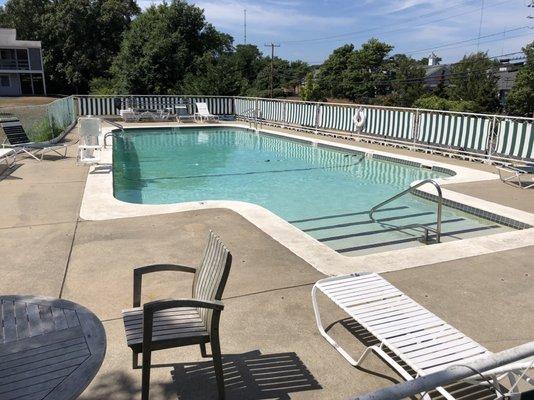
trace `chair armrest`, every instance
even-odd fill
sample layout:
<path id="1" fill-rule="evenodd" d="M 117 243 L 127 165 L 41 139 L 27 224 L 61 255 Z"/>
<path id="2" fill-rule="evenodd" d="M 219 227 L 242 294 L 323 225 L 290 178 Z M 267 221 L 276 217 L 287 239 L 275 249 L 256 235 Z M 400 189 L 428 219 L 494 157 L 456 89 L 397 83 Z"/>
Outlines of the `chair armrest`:
<path id="1" fill-rule="evenodd" d="M 141 294 L 142 280 L 142 276 L 146 274 L 163 271 L 172 271 L 181 272 L 196 273 L 196 268 L 187 266 L 168 264 L 155 264 L 134 269 L 133 301 L 133 307 L 139 307 L 140 305 Z"/>
<path id="2" fill-rule="evenodd" d="M 146 303 L 143 306 L 143 313 L 147 312 L 152 314 L 155 312 L 166 309 L 174 308 L 187 307 L 204 308 L 211 309 L 217 311 L 221 311 L 224 309 L 224 305 L 221 301 L 215 300 L 208 300 L 186 299 L 167 299 L 165 300 L 159 300 Z"/>
<path id="3" fill-rule="evenodd" d="M 161 300 L 145 303 L 143 307 L 143 355 L 148 354 L 150 351 L 153 333 L 153 328 L 154 314 L 155 312 L 167 309 L 183 307 L 193 307 L 206 308 L 214 310 L 212 319 L 217 327 L 221 311 L 223 310 L 224 306 L 222 302 L 216 300 L 212 301 L 206 300 L 184 299 L 169 299 L 165 300 Z"/>

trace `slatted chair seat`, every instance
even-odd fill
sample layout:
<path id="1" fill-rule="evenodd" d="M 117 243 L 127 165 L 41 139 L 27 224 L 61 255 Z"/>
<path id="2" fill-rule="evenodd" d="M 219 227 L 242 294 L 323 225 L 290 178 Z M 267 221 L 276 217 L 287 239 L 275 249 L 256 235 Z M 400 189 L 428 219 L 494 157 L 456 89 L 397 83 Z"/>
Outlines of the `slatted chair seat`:
<path id="1" fill-rule="evenodd" d="M 377 274 L 367 274 L 328 278 L 318 281 L 313 288 L 312 297 L 318 327 L 321 333 L 352 365 L 357 366 L 361 364 L 370 351 L 374 351 L 406 379 L 411 380 L 413 376 L 384 350 L 385 346 L 411 368 L 419 376 L 424 376 L 456 364 L 468 362 L 490 355 L 491 352 L 420 305 Z M 357 362 L 327 334 L 322 324 L 316 300 L 316 290 L 320 291 L 336 304 L 365 329 L 380 341 L 380 345 L 368 347 Z M 442 388 L 437 388 L 448 399 L 453 398 Z"/>
<path id="2" fill-rule="evenodd" d="M 201 338 L 209 337 L 209 333 L 197 309 L 189 306 L 184 308 L 177 308 L 158 311 L 154 313 L 152 343 L 189 338 L 194 342 L 199 343 L 206 340 Z M 143 309 L 138 307 L 122 311 L 126 334 L 127 344 L 130 347 L 141 351 L 143 338 Z M 200 340 L 192 340 L 198 338 Z"/>
<path id="3" fill-rule="evenodd" d="M 206 357 L 206 343 L 210 343 L 219 395 L 219 399 L 225 399 L 224 382 L 219 335 L 219 321 L 224 305 L 220 300 L 228 277 L 233 257 L 216 234 L 210 232 L 203 260 L 198 268 L 179 265 L 161 264 L 147 266 L 134 269 L 133 308 L 122 311 L 127 343 L 133 352 L 133 367 L 137 367 L 138 354 L 142 354 L 142 400 L 148 400 L 149 396 L 151 357 L 152 351 L 195 344 L 200 345 L 201 355 Z M 193 273 L 192 298 L 154 301 L 141 305 L 141 288 L 143 275 L 161 271 L 171 271 Z"/>

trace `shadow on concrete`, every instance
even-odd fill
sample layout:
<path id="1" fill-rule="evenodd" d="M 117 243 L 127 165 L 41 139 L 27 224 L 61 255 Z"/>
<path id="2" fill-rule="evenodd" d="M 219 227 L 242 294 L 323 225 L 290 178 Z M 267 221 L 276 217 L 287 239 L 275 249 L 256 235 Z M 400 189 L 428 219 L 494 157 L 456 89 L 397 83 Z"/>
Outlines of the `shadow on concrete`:
<path id="1" fill-rule="evenodd" d="M 223 356 L 223 364 L 227 399 L 290 399 L 290 393 L 317 390 L 322 390 L 321 386 L 297 355 L 293 352 L 270 354 L 263 354 L 258 350 L 240 354 L 232 354 Z M 215 377 L 212 361 L 205 362 L 176 364 L 171 373 L 176 386 L 176 393 L 180 400 L 205 399 L 217 399 L 217 393 Z"/>

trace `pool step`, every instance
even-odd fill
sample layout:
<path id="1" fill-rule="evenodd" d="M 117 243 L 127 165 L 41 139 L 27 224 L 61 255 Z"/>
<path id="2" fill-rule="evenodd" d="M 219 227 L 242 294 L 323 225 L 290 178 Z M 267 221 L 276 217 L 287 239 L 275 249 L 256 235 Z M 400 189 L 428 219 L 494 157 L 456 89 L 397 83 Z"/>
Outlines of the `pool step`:
<path id="1" fill-rule="evenodd" d="M 425 246 L 420 241 L 424 234 L 424 226 L 435 229 L 437 224 L 435 212 L 427 211 L 418 211 L 407 206 L 400 206 L 381 209 L 375 213 L 376 222 L 370 220 L 367 211 L 323 216 L 292 221 L 294 225 L 314 238 L 344 255 L 353 256 L 376 252 L 418 246 Z M 488 223 L 482 224 L 471 221 L 459 215 L 443 216 L 441 242 L 459 240 L 479 235 L 505 231 L 500 225 Z M 433 236 L 432 230 L 429 235 Z"/>

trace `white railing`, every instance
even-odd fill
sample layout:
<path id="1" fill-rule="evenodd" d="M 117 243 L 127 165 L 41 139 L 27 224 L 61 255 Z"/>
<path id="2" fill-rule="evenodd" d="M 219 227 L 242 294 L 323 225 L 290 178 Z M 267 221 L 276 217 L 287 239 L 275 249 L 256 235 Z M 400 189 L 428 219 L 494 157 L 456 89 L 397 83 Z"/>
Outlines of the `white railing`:
<path id="1" fill-rule="evenodd" d="M 216 115 L 226 115 L 249 121 L 251 116 L 246 110 L 255 109 L 262 123 L 270 125 L 307 131 L 319 134 L 345 137 L 456 157 L 492 163 L 501 163 L 505 164 L 520 160 L 528 164 L 534 164 L 534 119 L 510 116 L 394 107 L 336 103 L 306 102 L 295 100 L 221 96 L 197 96 L 179 95 L 173 96 L 122 95 L 118 96 L 77 96 L 78 115 L 112 116 L 118 114 L 120 109 L 130 107 L 134 108 L 158 110 L 186 103 L 194 113 L 194 102 L 206 102 L 211 112 Z M 366 122 L 361 133 L 356 127 L 353 118 L 357 108 L 362 109 L 366 117 Z"/>

